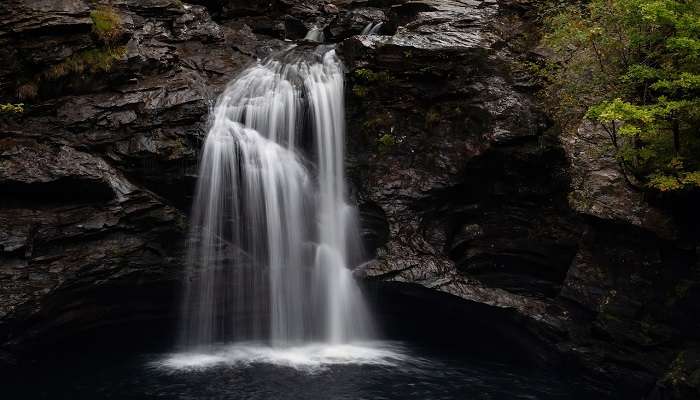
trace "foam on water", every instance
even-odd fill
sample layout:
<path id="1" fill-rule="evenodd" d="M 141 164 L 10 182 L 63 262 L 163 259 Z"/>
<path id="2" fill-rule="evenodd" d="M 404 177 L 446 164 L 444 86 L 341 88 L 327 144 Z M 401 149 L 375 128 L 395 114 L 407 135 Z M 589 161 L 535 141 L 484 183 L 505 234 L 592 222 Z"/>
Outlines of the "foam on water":
<path id="1" fill-rule="evenodd" d="M 402 346 L 389 342 L 364 342 L 340 344 L 313 343 L 287 347 L 273 347 L 258 343 L 248 342 L 220 345 L 205 349 L 169 354 L 164 358 L 152 363 L 153 367 L 174 371 L 194 371 L 217 367 L 234 367 L 243 368 L 258 364 L 266 364 L 282 367 L 287 367 L 312 373 L 334 365 L 379 365 L 389 367 L 397 367 L 411 359 L 410 355 Z"/>

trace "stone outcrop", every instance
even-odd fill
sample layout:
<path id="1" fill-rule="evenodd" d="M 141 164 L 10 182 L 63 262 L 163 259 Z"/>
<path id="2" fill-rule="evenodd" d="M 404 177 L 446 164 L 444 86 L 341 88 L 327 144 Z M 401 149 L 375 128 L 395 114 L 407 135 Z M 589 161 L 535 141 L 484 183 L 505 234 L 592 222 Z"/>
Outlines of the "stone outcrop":
<path id="1" fill-rule="evenodd" d="M 532 31 L 527 2 L 418 1 L 394 6 L 387 13 L 392 36 L 350 37 L 338 46 L 350 68 L 350 167 L 359 200 L 377 231 L 368 233 L 376 259 L 361 272 L 372 281 L 416 284 L 473 302 L 513 311 L 522 328 L 518 335 L 535 337 L 542 345 L 533 347 L 534 357 L 557 365 L 579 366 L 603 392 L 637 398 L 649 393 L 681 351 L 694 348 L 700 331 L 689 319 L 698 282 L 697 237 L 686 218 L 697 221 L 686 205 L 676 205 L 674 216 L 667 204 L 657 204 L 630 185 L 611 153 L 600 128 L 584 122 L 576 133 L 559 135 L 538 108 L 530 80 L 518 68 L 518 62 L 541 57 L 531 52 L 537 33 Z M 387 238 L 378 247 L 376 238 Z M 659 387 L 671 382 L 665 377 Z"/>
<path id="2" fill-rule="evenodd" d="M 163 0 L 108 2 L 118 17 L 119 42 L 107 46 L 92 32 L 94 2 L 79 1 L 3 2 L 0 35 L 2 57 L 8 61 L 0 70 L 0 91 L 4 100 L 25 103 L 23 113 L 0 115 L 0 304 L 0 341 L 5 352 L 25 348 L 35 341 L 130 319 L 172 319 L 183 265 L 186 218 L 195 179 L 198 148 L 204 134 L 208 110 L 223 85 L 258 54 L 246 48 L 255 42 L 262 55 L 279 45 L 275 38 L 258 38 L 245 27 L 224 27 L 212 21 L 204 7 Z M 108 60 L 108 67 L 91 69 L 90 60 L 84 69 L 47 73 L 90 51 L 102 54 L 116 47 L 123 49 Z M 31 84 L 31 94 L 23 88 Z"/>

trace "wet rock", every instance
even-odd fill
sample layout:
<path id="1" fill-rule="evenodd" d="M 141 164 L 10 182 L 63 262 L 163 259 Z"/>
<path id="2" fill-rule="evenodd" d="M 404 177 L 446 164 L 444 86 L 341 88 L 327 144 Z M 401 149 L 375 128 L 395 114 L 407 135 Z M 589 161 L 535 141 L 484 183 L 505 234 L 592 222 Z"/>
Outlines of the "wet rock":
<path id="1" fill-rule="evenodd" d="M 223 26 L 212 21 L 204 7 L 166 0 L 145 1 L 81 2 L 4 2 L 0 22 L 0 51 L 12 62 L 0 67 L 0 92 L 9 101 L 26 103 L 23 114 L 0 116 L 0 318 L 0 344 L 5 352 L 20 354 L 35 344 L 95 328 L 135 319 L 146 321 L 172 318 L 183 267 L 186 219 L 176 207 L 188 210 L 196 176 L 197 153 L 205 131 L 208 110 L 224 85 L 251 60 L 270 51 L 279 41 L 253 34 L 246 25 Z M 46 79 L 44 71 L 83 51 L 102 51 L 103 45 L 93 36 L 90 13 L 99 3 L 113 8 L 122 22 L 124 53 L 114 58 L 110 67 L 100 71 L 83 71 Z M 39 76 L 36 96 L 23 100 L 16 97 L 23 80 Z M 252 51 L 259 39 L 261 51 Z"/>
<path id="2" fill-rule="evenodd" d="M 43 132 L 51 131 L 53 140 L 98 152 L 129 176 L 136 177 L 150 189 L 170 198 L 173 203 L 184 209 L 189 208 L 199 144 L 204 134 L 207 113 L 217 94 L 233 75 L 258 56 L 262 56 L 278 46 L 274 40 L 263 38 L 259 40 L 268 50 L 252 51 L 258 37 L 245 25 L 221 26 L 212 21 L 203 7 L 168 1 L 118 2 L 111 5 L 121 18 L 128 40 L 125 44 L 126 52 L 108 71 L 94 74 L 69 75 L 41 86 L 38 98 L 26 105 L 23 115 L 3 122 L 5 131 L 21 132 L 22 136 L 41 136 Z M 88 33 L 82 33 L 93 48 L 98 46 Z M 18 51 L 23 54 L 29 51 L 20 45 Z M 53 35 L 62 39 L 61 31 Z"/>
<path id="3" fill-rule="evenodd" d="M 55 146 L 23 139 L 12 142 L 5 140 L 0 160 L 3 172 L 0 178 L 0 225 L 0 287 L 3 301 L 0 310 L 0 337 L 6 350 L 23 349 L 32 341 L 78 331 L 94 324 L 98 315 L 106 323 L 113 317 L 112 310 L 118 309 L 119 295 L 112 300 L 101 313 L 93 315 L 89 309 L 72 310 L 72 298 L 101 287 L 106 290 L 124 285 L 128 276 L 150 276 L 148 282 L 166 282 L 175 286 L 180 273 L 185 220 L 179 212 L 163 203 L 158 197 L 133 185 L 120 173 L 98 157 L 64 146 Z M 89 295 L 81 300 L 90 302 Z"/>
<path id="4" fill-rule="evenodd" d="M 114 184 L 115 195 L 128 193 L 130 189 L 128 184 L 120 181 L 105 162 L 88 154 L 77 151 L 67 146 L 55 148 L 29 140 L 25 141 L 21 140 L 3 139 L 2 144 L 2 151 L 0 155 L 0 182 L 39 186 L 59 182 L 68 178 L 93 184 L 97 186 L 105 186 L 109 188 Z"/>
<path id="5" fill-rule="evenodd" d="M 514 60 L 533 57 L 532 25 L 528 21 L 527 2 L 443 2 L 422 1 L 399 4 L 387 12 L 389 36 L 350 36 L 338 46 L 349 68 L 349 172 L 360 199 L 382 208 L 389 230 L 388 240 L 377 248 L 375 260 L 365 265 L 361 273 L 370 281 L 406 285 L 418 285 L 472 302 L 511 310 L 521 329 L 538 341 L 543 359 L 575 367 L 606 395 L 640 397 L 648 391 L 677 352 L 676 348 L 693 342 L 684 333 L 700 331 L 683 316 L 693 312 L 687 303 L 695 290 L 697 256 L 693 244 L 675 240 L 677 225 L 670 214 L 652 205 L 627 182 L 610 154 L 601 154 L 603 136 L 585 123 L 576 135 L 559 138 L 531 96 L 536 87 L 513 66 Z M 366 218 L 365 231 L 379 230 Z"/>
<path id="6" fill-rule="evenodd" d="M 386 21 L 386 17 L 383 11 L 379 9 L 366 7 L 359 7 L 340 11 L 336 17 L 331 21 L 328 27 L 329 36 L 335 41 L 340 41 L 354 35 L 360 34 L 368 25 L 384 22 Z"/>
<path id="7" fill-rule="evenodd" d="M 0 4 L 0 56 L 4 61 L 0 67 L 0 93 L 4 93 L 14 88 L 19 77 L 15 72 L 23 69 L 22 60 L 26 59 L 33 64 L 52 64 L 68 57 L 90 46 L 91 40 L 89 35 L 92 24 L 89 15 L 90 9 L 87 2 L 80 0 L 59 2 L 55 1 L 45 1 L 31 2 L 9 0 Z M 54 35 L 60 31 L 61 35 Z"/>
<path id="8" fill-rule="evenodd" d="M 572 166 L 572 191 L 569 198 L 572 208 L 581 213 L 604 219 L 621 221 L 650 230 L 665 238 L 672 238 L 674 235 L 671 217 L 663 211 L 656 209 L 647 203 L 639 190 L 635 190 L 628 181 L 629 177 L 625 176 L 608 145 L 609 140 L 603 129 L 586 120 L 575 133 L 563 136 L 563 142 Z"/>
<path id="9" fill-rule="evenodd" d="M 359 217 L 362 229 L 361 235 L 366 247 L 367 256 L 371 258 L 375 257 L 378 249 L 386 244 L 389 238 L 389 226 L 383 209 L 375 203 L 369 202 L 359 205 Z"/>
<path id="10" fill-rule="evenodd" d="M 514 212 L 514 221 L 506 222 L 503 211 L 508 205 L 493 210 L 493 221 L 483 226 L 479 221 L 469 221 L 469 215 L 484 215 L 484 204 L 499 204 L 501 198 L 526 195 L 512 186 L 533 178 L 534 173 L 525 177 L 513 171 L 535 167 L 547 150 L 528 155 L 535 146 L 513 147 L 513 141 L 539 142 L 546 125 L 527 94 L 517 91 L 510 83 L 503 61 L 491 47 L 497 40 L 488 30 L 488 21 L 499 11 L 496 3 L 428 2 L 408 2 L 392 8 L 389 17 L 396 27 L 394 36 L 354 36 L 341 43 L 339 50 L 353 72 L 351 82 L 354 96 L 351 108 L 349 132 L 351 144 L 351 172 L 362 196 L 384 209 L 390 229 L 389 242 L 379 253 L 378 262 L 367 269 L 367 274 L 437 287 L 460 276 L 457 267 L 472 278 L 492 279 L 518 286 L 519 279 L 509 278 L 524 272 L 530 280 L 539 281 L 538 274 L 553 280 L 545 290 L 553 296 L 564 277 L 575 248 L 575 234 L 568 234 L 568 242 L 550 245 L 526 238 L 539 227 L 539 220 L 526 229 L 533 205 Z M 468 240 L 456 233 L 461 226 L 477 226 L 484 238 Z M 507 258 L 521 260 L 521 266 L 506 262 L 511 270 L 498 270 Z M 506 229 L 512 238 L 496 246 L 493 238 L 502 238 Z M 563 161 L 561 154 L 553 156 L 552 163 L 562 165 Z M 513 222 L 524 225 L 522 231 L 513 231 Z M 548 213 L 556 214 L 556 204 Z M 551 190 L 544 188 L 545 199 Z"/>

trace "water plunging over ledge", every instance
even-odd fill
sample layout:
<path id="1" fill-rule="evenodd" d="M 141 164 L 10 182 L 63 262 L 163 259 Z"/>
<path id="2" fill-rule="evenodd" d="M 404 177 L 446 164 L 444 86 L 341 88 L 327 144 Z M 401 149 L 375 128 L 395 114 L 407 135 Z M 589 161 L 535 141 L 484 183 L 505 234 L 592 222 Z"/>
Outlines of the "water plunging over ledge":
<path id="1" fill-rule="evenodd" d="M 349 267 L 357 263 L 361 253 L 356 211 L 347 201 L 344 166 L 344 142 L 345 138 L 343 66 L 332 49 L 321 47 L 312 52 L 289 50 L 247 69 L 229 84 L 216 104 L 202 153 L 195 200 L 193 206 L 188 264 L 190 268 L 186 288 L 181 344 L 187 348 L 223 342 L 246 340 L 264 341 L 276 346 L 291 346 L 313 341 L 338 344 L 370 338 L 372 329 L 368 311 Z"/>

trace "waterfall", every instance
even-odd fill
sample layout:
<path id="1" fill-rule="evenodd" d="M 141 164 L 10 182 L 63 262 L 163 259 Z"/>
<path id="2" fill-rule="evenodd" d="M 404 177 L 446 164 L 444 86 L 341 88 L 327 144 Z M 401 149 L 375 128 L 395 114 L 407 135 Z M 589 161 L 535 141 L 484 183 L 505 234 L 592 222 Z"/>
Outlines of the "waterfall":
<path id="1" fill-rule="evenodd" d="M 322 43 L 325 41 L 325 36 L 322 30 L 315 26 L 314 25 L 307 33 L 304 39 L 310 41 Z"/>
<path id="2" fill-rule="evenodd" d="M 195 346 L 234 340 L 263 340 L 277 346 L 313 341 L 339 343 L 368 338 L 371 333 L 370 319 L 362 296 L 349 268 L 359 261 L 360 241 L 356 209 L 348 204 L 344 170 L 344 86 L 343 67 L 334 50 L 326 51 L 321 48 L 311 54 L 298 55 L 293 49 L 247 69 L 229 84 L 218 100 L 202 152 L 195 200 L 192 211 L 188 261 L 189 273 L 186 288 L 182 335 L 183 346 Z"/>
<path id="3" fill-rule="evenodd" d="M 383 22 L 373 23 L 375 22 L 369 22 L 363 29 L 360 34 L 363 35 L 378 35 L 380 31 L 384 24 Z"/>

